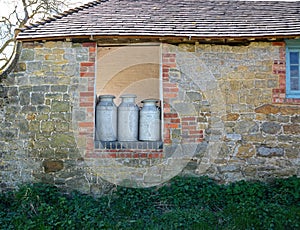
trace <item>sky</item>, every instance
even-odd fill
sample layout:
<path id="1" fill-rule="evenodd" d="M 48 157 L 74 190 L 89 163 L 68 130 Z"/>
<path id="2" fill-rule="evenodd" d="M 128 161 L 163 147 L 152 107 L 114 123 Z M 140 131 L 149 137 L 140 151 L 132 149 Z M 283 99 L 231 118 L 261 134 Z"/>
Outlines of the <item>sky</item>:
<path id="1" fill-rule="evenodd" d="M 13 10 L 16 3 L 21 2 L 21 0 L 0 0 L 0 19 L 3 16 L 7 16 L 9 12 L 11 12 Z M 68 8 L 71 8 L 82 5 L 88 2 L 93 1 L 91 0 L 68 0 L 63 2 L 70 2 L 70 7 Z"/>
<path id="2" fill-rule="evenodd" d="M 0 19 L 2 19 L 2 17 L 9 17 L 9 14 L 13 12 L 14 11 L 14 7 L 17 5 L 20 10 L 21 8 L 21 0 L 0 0 Z M 65 7 L 67 8 L 62 10 L 62 11 L 66 10 L 69 8 L 74 8 L 74 7 L 82 5 L 88 2 L 93 1 L 91 0 L 63 0 L 66 5 L 68 1 L 68 7 Z M 3 53 L 0 53 L 0 59 L 4 57 L 3 56 L 4 54 L 9 55 L 11 54 L 13 50 L 13 46 L 11 45 L 5 49 Z M 0 47 L 3 43 L 7 40 L 0 40 Z M 5 63 L 4 61 L 0 61 L 0 66 L 1 66 Z"/>

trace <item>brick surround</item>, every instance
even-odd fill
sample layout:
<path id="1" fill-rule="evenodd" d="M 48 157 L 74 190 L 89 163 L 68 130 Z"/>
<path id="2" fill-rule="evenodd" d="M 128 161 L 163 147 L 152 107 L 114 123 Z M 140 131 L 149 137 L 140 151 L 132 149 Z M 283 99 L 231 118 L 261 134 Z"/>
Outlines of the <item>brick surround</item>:
<path id="1" fill-rule="evenodd" d="M 273 46 L 277 46 L 280 47 L 279 50 L 279 60 L 274 60 L 273 67 L 273 74 L 279 75 L 278 76 L 279 87 L 272 90 L 273 95 L 272 100 L 273 103 L 277 103 L 280 104 L 284 103 L 291 104 L 300 104 L 300 99 L 288 98 L 286 98 L 286 66 L 285 57 L 286 53 L 285 50 L 286 50 L 284 42 L 273 42 Z"/>
<path id="2" fill-rule="evenodd" d="M 96 72 L 95 74 L 96 66 L 96 43 L 88 42 L 90 43 L 83 43 L 82 46 L 85 47 L 89 47 L 88 51 L 89 61 L 80 63 L 80 78 L 87 79 L 87 87 L 81 87 L 83 90 L 79 92 L 79 105 L 81 110 L 82 108 L 87 116 L 84 121 L 78 121 L 78 129 L 79 127 L 78 139 L 84 140 L 85 152 L 85 157 L 90 158 L 161 158 L 163 157 L 162 143 L 143 142 L 133 143 L 122 143 L 118 142 L 108 143 L 100 143 L 99 141 L 95 141 L 95 111 L 96 101 L 95 84 Z"/>
<path id="3" fill-rule="evenodd" d="M 95 74 L 96 64 L 96 43 L 88 42 L 81 45 L 89 48 L 89 61 L 80 62 L 80 78 L 87 80 L 87 87 L 82 87 L 83 90 L 79 92 L 79 105 L 81 110 L 82 108 L 87 116 L 84 121 L 78 121 L 78 125 L 79 131 L 78 135 L 80 139 L 85 141 L 85 157 L 90 158 L 162 158 L 164 155 L 163 145 L 172 145 L 174 133 L 180 133 L 180 138 L 182 143 L 199 143 L 203 141 L 204 135 L 204 130 L 198 128 L 197 116 L 193 116 L 181 117 L 172 107 L 170 102 L 178 97 L 179 89 L 178 84 L 172 81 L 169 76 L 171 71 L 177 68 L 176 59 L 176 53 L 163 52 L 162 57 L 163 98 L 163 122 L 164 126 L 163 133 L 163 142 L 152 143 L 148 142 L 126 143 L 126 148 L 123 148 L 124 144 L 116 142 L 110 143 L 102 143 L 98 141 L 95 141 L 95 109 L 96 103 L 95 84 L 96 72 Z"/>
<path id="4" fill-rule="evenodd" d="M 164 144 L 172 144 L 172 133 L 177 130 L 181 135 L 181 143 L 199 143 L 203 141 L 204 135 L 204 129 L 199 129 L 198 116 L 187 116 L 181 118 L 178 112 L 174 111 L 170 104 L 172 100 L 176 100 L 178 98 L 179 88 L 178 84 L 172 81 L 170 77 L 171 71 L 177 69 L 176 58 L 176 54 L 171 52 L 165 52 L 162 56 L 163 63 L 162 67 L 163 73 L 163 87 L 164 109 Z"/>

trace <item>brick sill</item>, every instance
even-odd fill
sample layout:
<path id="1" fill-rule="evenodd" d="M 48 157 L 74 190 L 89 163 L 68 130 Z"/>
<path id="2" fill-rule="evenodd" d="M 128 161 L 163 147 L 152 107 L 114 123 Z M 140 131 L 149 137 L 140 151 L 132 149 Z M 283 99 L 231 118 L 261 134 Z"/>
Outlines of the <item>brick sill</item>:
<path id="1" fill-rule="evenodd" d="M 97 149 L 104 150 L 102 149 L 113 150 L 123 150 L 127 149 L 134 150 L 134 149 L 139 150 L 145 150 L 149 149 L 154 150 L 159 150 L 163 149 L 163 142 L 161 141 L 116 141 L 95 141 L 95 147 L 96 151 Z"/>

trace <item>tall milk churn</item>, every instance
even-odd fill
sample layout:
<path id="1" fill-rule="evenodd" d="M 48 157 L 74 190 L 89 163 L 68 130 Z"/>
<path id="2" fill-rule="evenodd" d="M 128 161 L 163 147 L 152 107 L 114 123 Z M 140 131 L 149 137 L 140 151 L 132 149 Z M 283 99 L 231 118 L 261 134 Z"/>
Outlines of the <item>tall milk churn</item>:
<path id="1" fill-rule="evenodd" d="M 117 108 L 113 101 L 113 99 L 116 97 L 112 95 L 102 95 L 100 96 L 99 97 L 99 102 L 96 107 L 96 140 L 107 141 L 116 141 L 117 139 Z"/>
<path id="2" fill-rule="evenodd" d="M 136 95 L 132 94 L 126 94 L 121 96 L 120 96 L 122 100 L 121 103 L 118 107 L 118 141 L 137 141 L 138 137 L 138 121 L 139 109 L 135 102 Z"/>
<path id="3" fill-rule="evenodd" d="M 139 127 L 139 140 L 144 141 L 160 141 L 161 131 L 160 111 L 156 104 L 159 101 L 155 99 L 146 99 L 142 101 L 143 105 L 143 106 L 140 112 Z"/>

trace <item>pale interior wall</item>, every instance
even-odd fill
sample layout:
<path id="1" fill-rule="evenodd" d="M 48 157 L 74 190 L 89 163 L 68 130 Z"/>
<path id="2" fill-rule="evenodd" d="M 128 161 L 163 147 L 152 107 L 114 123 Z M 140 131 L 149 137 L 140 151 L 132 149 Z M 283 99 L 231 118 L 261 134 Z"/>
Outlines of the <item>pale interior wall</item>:
<path id="1" fill-rule="evenodd" d="M 99 47 L 97 51 L 97 70 L 96 91 L 97 95 L 110 94 L 117 96 L 115 102 L 118 106 L 120 102 L 119 96 L 123 94 L 136 94 L 137 96 L 136 102 L 141 105 L 140 101 L 147 98 L 160 98 L 159 90 L 160 86 L 159 75 L 160 77 L 160 47 L 157 45 L 130 45 L 132 46 L 109 47 Z"/>

